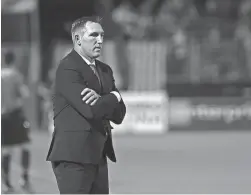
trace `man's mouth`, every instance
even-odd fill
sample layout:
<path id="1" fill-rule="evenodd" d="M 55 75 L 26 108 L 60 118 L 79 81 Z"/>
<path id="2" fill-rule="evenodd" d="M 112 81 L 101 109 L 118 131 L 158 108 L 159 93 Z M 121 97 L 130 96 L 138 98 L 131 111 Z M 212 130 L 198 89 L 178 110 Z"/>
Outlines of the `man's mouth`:
<path id="1" fill-rule="evenodd" d="M 95 47 L 94 50 L 101 50 L 101 47 Z"/>

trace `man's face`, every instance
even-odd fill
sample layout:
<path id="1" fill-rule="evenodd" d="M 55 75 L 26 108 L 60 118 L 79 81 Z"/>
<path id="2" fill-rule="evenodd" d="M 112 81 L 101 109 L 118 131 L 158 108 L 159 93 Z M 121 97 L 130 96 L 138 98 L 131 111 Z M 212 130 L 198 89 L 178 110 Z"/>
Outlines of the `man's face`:
<path id="1" fill-rule="evenodd" d="M 98 23 L 91 22 L 87 22 L 85 30 L 82 34 L 82 36 L 80 41 L 81 45 L 80 44 L 82 54 L 92 59 L 98 58 L 100 56 L 103 42 L 104 32 L 102 26 Z"/>

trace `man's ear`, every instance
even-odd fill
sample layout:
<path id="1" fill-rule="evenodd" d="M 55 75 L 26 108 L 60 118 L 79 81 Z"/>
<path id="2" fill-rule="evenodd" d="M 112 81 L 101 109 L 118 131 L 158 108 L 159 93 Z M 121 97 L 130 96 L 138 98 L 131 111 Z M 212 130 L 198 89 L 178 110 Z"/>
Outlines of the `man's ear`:
<path id="1" fill-rule="evenodd" d="M 78 34 L 77 33 L 74 37 L 76 42 L 79 46 L 81 45 L 80 38 Z"/>

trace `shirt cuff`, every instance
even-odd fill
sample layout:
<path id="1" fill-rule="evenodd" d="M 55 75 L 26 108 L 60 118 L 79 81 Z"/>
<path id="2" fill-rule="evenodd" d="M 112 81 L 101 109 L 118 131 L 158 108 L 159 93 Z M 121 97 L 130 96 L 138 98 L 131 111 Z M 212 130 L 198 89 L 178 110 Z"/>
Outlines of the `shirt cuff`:
<path id="1" fill-rule="evenodd" d="M 115 95 L 117 98 L 119 103 L 121 100 L 121 95 L 116 91 L 111 91 L 113 92 L 109 92 Z"/>

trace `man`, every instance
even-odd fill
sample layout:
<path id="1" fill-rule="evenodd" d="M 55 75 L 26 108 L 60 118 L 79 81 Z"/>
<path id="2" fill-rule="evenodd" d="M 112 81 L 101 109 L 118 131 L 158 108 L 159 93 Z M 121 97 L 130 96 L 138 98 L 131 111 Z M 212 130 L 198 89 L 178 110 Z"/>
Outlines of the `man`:
<path id="1" fill-rule="evenodd" d="M 124 118 L 126 111 L 125 105 L 115 85 L 112 69 L 109 66 L 97 60 L 100 54 L 102 48 L 104 33 L 99 17 L 83 17 L 73 22 L 71 30 L 74 49 L 61 61 L 56 72 L 56 76 L 54 86 L 53 104 L 54 114 L 54 132 L 47 158 L 52 163 L 52 167 L 55 175 L 60 193 L 75 194 L 75 193 L 90 194 L 109 194 L 107 156 L 111 161 L 116 162 L 116 159 L 113 147 L 110 120 L 116 124 L 121 124 Z"/>
<path id="2" fill-rule="evenodd" d="M 21 150 L 21 158 L 22 176 L 20 182 L 21 186 L 26 193 L 30 193 L 33 191 L 30 184 L 29 179 L 30 157 L 30 153 L 29 148 L 30 146 L 29 141 L 30 141 L 28 133 L 29 133 L 29 123 L 25 118 L 22 106 L 23 106 L 23 101 L 29 94 L 28 88 L 24 85 L 22 76 L 19 72 L 15 67 L 15 55 L 11 52 L 7 52 L 4 58 L 4 62 L 2 66 L 1 75 L 1 109 L 2 119 L 1 123 L 2 131 L 2 137 L 1 141 L 2 151 L 2 179 L 3 189 L 4 193 L 14 192 L 14 189 L 11 183 L 9 175 L 10 173 L 10 167 L 12 154 L 15 147 L 19 147 Z"/>

